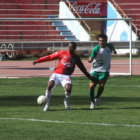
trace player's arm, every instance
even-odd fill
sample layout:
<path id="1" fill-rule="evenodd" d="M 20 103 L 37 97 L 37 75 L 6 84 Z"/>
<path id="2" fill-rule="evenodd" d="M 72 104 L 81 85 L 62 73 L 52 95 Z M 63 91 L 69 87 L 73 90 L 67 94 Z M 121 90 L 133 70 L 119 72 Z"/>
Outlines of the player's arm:
<path id="1" fill-rule="evenodd" d="M 92 76 L 88 73 L 84 65 L 79 57 L 77 57 L 76 60 L 76 64 L 79 68 L 86 76 L 87 77 L 91 80 L 92 80 Z"/>
<path id="2" fill-rule="evenodd" d="M 115 48 L 114 47 L 113 53 L 116 54 L 117 54 L 117 52 Z"/>
<path id="3" fill-rule="evenodd" d="M 117 54 L 117 52 L 113 44 L 111 43 L 109 43 L 109 48 L 110 46 L 111 52 L 112 50 L 114 54 Z"/>
<path id="4" fill-rule="evenodd" d="M 112 50 L 114 54 L 117 54 L 117 52 L 113 44 L 112 45 Z"/>
<path id="5" fill-rule="evenodd" d="M 91 63 L 96 56 L 98 51 L 100 48 L 100 46 L 95 46 L 91 52 L 88 59 L 88 62 Z"/>
<path id="6" fill-rule="evenodd" d="M 60 57 L 60 53 L 62 52 L 56 52 L 52 54 L 47 56 L 42 57 L 34 61 L 33 60 L 33 65 L 37 64 L 38 63 L 49 61 L 55 60 L 59 58 Z"/>
<path id="7" fill-rule="evenodd" d="M 93 49 L 88 58 L 88 62 L 91 63 L 93 61 L 94 57 L 94 54 L 95 56 Z"/>

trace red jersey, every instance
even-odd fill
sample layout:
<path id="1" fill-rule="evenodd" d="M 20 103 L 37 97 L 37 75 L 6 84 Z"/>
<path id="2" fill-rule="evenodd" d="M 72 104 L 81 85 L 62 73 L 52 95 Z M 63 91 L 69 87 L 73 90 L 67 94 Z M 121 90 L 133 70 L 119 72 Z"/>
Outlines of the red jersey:
<path id="1" fill-rule="evenodd" d="M 82 62 L 81 61 L 79 56 L 75 55 L 72 55 L 68 52 L 70 51 L 63 50 L 61 51 L 59 51 L 47 56 L 40 58 L 36 60 L 38 63 L 47 61 L 51 61 L 54 60 L 59 59 L 59 62 L 56 68 L 54 69 L 54 73 L 67 75 L 71 75 L 74 71 L 75 67 L 76 64 L 84 74 L 88 77 L 90 77 L 90 75 L 86 70 Z"/>

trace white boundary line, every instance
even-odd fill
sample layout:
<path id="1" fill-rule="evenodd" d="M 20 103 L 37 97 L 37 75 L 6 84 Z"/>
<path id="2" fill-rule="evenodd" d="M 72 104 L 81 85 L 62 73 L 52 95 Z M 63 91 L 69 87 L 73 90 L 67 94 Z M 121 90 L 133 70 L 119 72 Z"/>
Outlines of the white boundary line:
<path id="1" fill-rule="evenodd" d="M 0 118 L 0 120 L 15 120 L 26 121 L 41 122 L 51 123 L 62 124 L 72 124 L 87 125 L 91 125 L 106 126 L 116 126 L 131 127 L 140 127 L 140 125 L 126 124 L 114 124 L 100 123 L 85 122 L 69 122 L 65 121 L 51 120 L 46 120 L 32 119 L 17 118 Z"/>

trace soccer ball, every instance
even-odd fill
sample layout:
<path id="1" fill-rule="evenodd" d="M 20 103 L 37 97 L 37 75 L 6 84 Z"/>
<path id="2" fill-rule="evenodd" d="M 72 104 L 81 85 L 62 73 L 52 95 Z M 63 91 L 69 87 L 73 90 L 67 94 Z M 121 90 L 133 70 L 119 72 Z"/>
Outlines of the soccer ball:
<path id="1" fill-rule="evenodd" d="M 43 105 L 41 104 L 45 103 L 46 99 L 45 95 L 40 95 L 37 99 L 37 104 L 39 105 Z"/>

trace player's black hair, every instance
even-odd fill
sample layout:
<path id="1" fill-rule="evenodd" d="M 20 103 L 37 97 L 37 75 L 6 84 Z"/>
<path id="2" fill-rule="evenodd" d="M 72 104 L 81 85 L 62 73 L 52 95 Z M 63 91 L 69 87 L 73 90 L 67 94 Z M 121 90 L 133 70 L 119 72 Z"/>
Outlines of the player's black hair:
<path id="1" fill-rule="evenodd" d="M 108 37 L 106 36 L 108 35 L 103 34 L 99 34 L 98 36 L 98 40 L 99 38 L 103 38 L 106 42 Z"/>
<path id="2" fill-rule="evenodd" d="M 77 44 L 74 42 L 70 42 L 70 43 L 75 49 L 76 51 Z"/>

